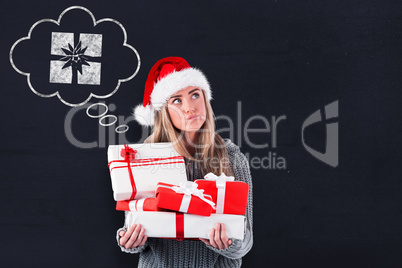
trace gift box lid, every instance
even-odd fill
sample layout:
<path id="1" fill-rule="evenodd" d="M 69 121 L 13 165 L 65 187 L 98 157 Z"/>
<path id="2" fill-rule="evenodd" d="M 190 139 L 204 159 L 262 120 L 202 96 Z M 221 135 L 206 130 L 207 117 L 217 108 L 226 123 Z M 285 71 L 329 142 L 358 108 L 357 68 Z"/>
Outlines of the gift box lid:
<path id="1" fill-rule="evenodd" d="M 136 151 L 135 156 L 136 159 L 151 158 L 172 157 L 177 156 L 181 156 L 174 148 L 173 144 L 169 142 L 165 142 L 163 143 L 152 143 L 132 144 L 128 144 L 129 147 Z M 122 149 L 124 149 L 126 145 L 109 145 L 108 150 L 108 161 L 119 160 L 125 160 L 121 153 Z"/>

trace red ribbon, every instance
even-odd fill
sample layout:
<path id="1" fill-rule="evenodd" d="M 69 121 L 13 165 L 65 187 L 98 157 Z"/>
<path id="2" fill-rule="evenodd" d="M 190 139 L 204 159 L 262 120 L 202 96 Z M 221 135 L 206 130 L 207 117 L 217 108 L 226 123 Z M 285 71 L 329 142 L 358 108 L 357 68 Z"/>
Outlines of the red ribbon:
<path id="1" fill-rule="evenodd" d="M 130 163 L 138 164 L 139 165 L 134 165 L 132 166 L 137 166 L 156 165 L 165 164 L 180 163 L 184 163 L 184 158 L 181 156 L 175 156 L 173 157 L 156 158 L 138 159 L 134 159 L 130 160 Z M 182 160 L 178 162 L 160 163 L 152 163 L 155 162 L 167 160 L 174 160 L 172 159 L 180 160 Z M 113 163 L 125 163 L 128 161 L 124 160 L 113 160 L 109 162 L 108 166 L 109 166 Z M 119 168 L 117 167 L 116 167 L 114 168 Z"/>
<path id="2" fill-rule="evenodd" d="M 135 155 L 137 152 L 137 151 L 132 149 L 132 148 L 127 145 L 124 145 L 124 149 L 121 150 L 121 155 L 124 159 L 125 162 L 127 162 L 128 171 L 132 188 L 132 194 L 130 198 L 130 199 L 134 199 L 136 195 L 137 191 L 135 183 L 133 174 L 130 166 L 130 162 L 131 162 L 135 159 Z"/>
<path id="3" fill-rule="evenodd" d="M 131 161 L 135 159 L 135 153 L 136 155 L 137 151 L 132 149 L 132 148 L 127 145 L 124 145 L 124 147 L 121 151 L 121 155 L 124 159 L 126 161 L 133 162 Z"/>
<path id="4" fill-rule="evenodd" d="M 183 241 L 184 239 L 184 214 L 182 213 L 177 212 L 176 215 L 176 239 L 179 241 Z"/>
<path id="5" fill-rule="evenodd" d="M 159 165 L 173 164 L 180 163 L 184 163 L 184 160 L 182 156 L 175 156 L 177 157 L 158 158 L 153 160 L 151 159 L 140 159 L 131 161 L 131 163 L 135 163 L 130 165 L 132 167 L 142 166 Z M 171 159 L 176 159 L 181 161 L 171 162 L 165 162 L 159 163 L 156 161 L 167 160 L 173 160 Z M 108 166 L 109 166 L 113 163 L 126 163 L 126 161 L 116 160 L 112 161 L 111 161 Z M 110 171 L 117 168 L 125 168 L 125 166 L 119 166 L 115 167 L 112 167 Z M 157 163 L 152 163 L 152 162 L 156 162 Z"/>
<path id="6" fill-rule="evenodd" d="M 124 160 L 114 160 L 109 162 L 108 167 L 113 163 L 127 163 L 128 173 L 129 173 L 130 183 L 132 187 L 132 194 L 130 198 L 131 200 L 135 198 L 137 191 L 131 167 L 140 166 L 156 165 L 165 164 L 169 164 L 184 163 L 184 159 L 182 156 L 178 156 L 161 158 L 136 159 L 135 158 L 137 151 L 133 149 L 127 145 L 126 144 L 120 153 Z M 157 163 L 157 161 L 167 160 L 171 160 L 173 159 L 180 160 L 180 161 L 164 163 Z M 116 168 L 125 168 L 124 166 L 115 167 L 111 168 L 110 172 Z"/>

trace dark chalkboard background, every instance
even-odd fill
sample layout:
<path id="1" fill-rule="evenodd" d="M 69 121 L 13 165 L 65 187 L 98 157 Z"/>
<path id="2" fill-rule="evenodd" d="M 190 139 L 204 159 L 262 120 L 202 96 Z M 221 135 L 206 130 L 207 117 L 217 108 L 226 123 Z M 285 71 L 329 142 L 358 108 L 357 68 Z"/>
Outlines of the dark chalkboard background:
<path id="1" fill-rule="evenodd" d="M 139 143 L 146 132 L 129 117 L 133 106 L 142 102 L 144 83 L 151 66 L 163 56 L 181 56 L 204 71 L 211 83 L 214 97 L 212 104 L 218 120 L 217 127 L 223 137 L 232 139 L 251 160 L 268 159 L 269 155 L 286 160 L 286 169 L 270 167 L 251 169 L 254 186 L 254 247 L 244 259 L 244 267 L 256 267 L 263 263 L 270 267 L 401 267 L 402 233 L 401 229 L 402 211 L 400 159 L 402 56 L 402 5 L 396 1 L 85 1 L 43 1 L 13 0 L 1 4 L 1 102 L 0 109 L 1 125 L 0 251 L 2 267 L 134 267 L 138 256 L 121 253 L 115 242 L 115 231 L 123 224 L 123 213 L 115 211 L 106 157 L 107 144 L 127 142 Z M 83 108 L 73 115 L 71 130 L 76 139 L 84 143 L 96 142 L 94 148 L 79 148 L 70 142 L 65 131 L 66 115 L 73 110 L 55 98 L 42 98 L 34 94 L 27 85 L 26 77 L 16 72 L 10 64 L 9 53 L 14 42 L 27 35 L 29 28 L 40 19 L 49 18 L 56 20 L 62 11 L 76 4 L 88 8 L 97 19 L 112 18 L 124 25 L 127 33 L 127 42 L 137 50 L 141 58 L 141 69 L 133 79 L 121 85 L 116 94 L 103 101 L 111 107 L 111 114 L 123 117 L 130 128 L 128 132 L 118 135 L 110 128 L 100 127 L 96 119 L 88 117 Z M 315 158 L 302 146 L 301 126 L 309 115 L 335 101 L 339 103 L 339 117 L 331 120 L 339 124 L 339 166 L 333 167 Z M 43 59 L 36 46 L 49 45 L 50 39 L 45 38 L 23 49 L 32 52 L 26 57 L 15 55 L 20 67 L 40 71 Z M 305 129 L 305 142 L 313 148 L 324 153 L 326 130 L 324 121 Z M 261 116 L 249 124 L 248 128 L 265 129 L 262 116 L 272 122 L 272 117 L 287 116 L 278 124 L 276 148 L 272 146 L 272 131 L 244 134 L 243 129 L 247 120 L 257 115 Z M 131 74 L 137 63 L 135 59 L 126 58 L 116 67 Z M 233 120 L 234 132 L 225 131 L 229 126 L 227 117 Z M 254 148 L 253 144 L 269 144 L 268 148 Z"/>

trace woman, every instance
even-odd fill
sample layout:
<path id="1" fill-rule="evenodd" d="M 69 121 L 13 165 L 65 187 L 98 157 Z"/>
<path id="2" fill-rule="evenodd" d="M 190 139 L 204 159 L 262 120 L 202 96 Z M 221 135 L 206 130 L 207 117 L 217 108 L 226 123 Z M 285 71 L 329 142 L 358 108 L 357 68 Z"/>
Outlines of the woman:
<path id="1" fill-rule="evenodd" d="M 200 70 L 193 68 L 183 59 L 178 57 L 170 57 L 159 60 L 152 68 L 146 82 L 143 104 L 136 107 L 134 111 L 135 119 L 141 124 L 147 126 L 154 126 L 153 132 L 146 142 L 172 142 L 177 152 L 185 158 L 188 180 L 202 179 L 209 172 L 219 175 L 223 172 L 227 175 L 233 175 L 236 180 L 243 181 L 249 184 L 249 196 L 246 215 L 247 219 L 247 225 L 244 240 L 233 240 L 227 237 L 224 224 L 216 223 L 209 233 L 209 239 L 176 241 L 171 239 L 147 238 L 145 229 L 139 224 L 133 225 L 127 229 L 121 228 L 117 231 L 117 241 L 123 252 L 131 253 L 140 253 L 139 267 L 241 267 L 242 258 L 251 248 L 253 243 L 252 228 L 252 182 L 248 162 L 237 146 L 229 140 L 224 140 L 215 132 L 214 115 L 210 104 L 211 92 L 209 84 L 205 76 Z"/>

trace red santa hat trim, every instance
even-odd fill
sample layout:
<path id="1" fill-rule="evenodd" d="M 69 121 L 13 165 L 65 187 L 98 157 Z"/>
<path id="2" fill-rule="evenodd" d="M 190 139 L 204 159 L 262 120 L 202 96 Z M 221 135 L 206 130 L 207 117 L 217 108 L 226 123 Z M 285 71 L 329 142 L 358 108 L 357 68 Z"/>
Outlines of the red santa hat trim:
<path id="1" fill-rule="evenodd" d="M 168 57 L 160 60 L 152 67 L 147 79 L 145 86 L 143 104 L 134 108 L 134 116 L 137 122 L 145 126 L 150 126 L 154 125 L 154 120 L 155 112 L 160 110 L 173 94 L 187 87 L 192 86 L 197 87 L 203 90 L 208 101 L 212 100 L 212 95 L 209 83 L 204 74 L 198 69 L 191 67 L 185 59 L 178 57 Z"/>

